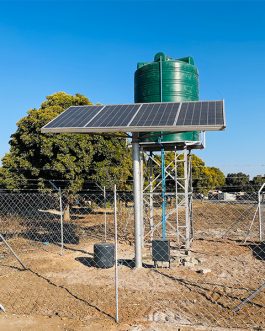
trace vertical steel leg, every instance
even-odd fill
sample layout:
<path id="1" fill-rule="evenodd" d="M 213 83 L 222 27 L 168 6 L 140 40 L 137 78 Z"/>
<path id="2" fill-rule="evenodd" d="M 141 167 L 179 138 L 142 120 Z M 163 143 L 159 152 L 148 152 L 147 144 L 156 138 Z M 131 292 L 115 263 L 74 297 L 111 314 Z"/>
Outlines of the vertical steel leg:
<path id="1" fill-rule="evenodd" d="M 154 236 L 154 203 L 153 196 L 154 198 L 153 191 L 153 162 L 151 156 L 152 158 L 152 152 L 150 152 L 150 172 L 149 176 L 150 194 L 150 215 L 149 213 L 150 219 L 150 224 L 151 236 L 150 234 L 151 241 L 153 240 Z"/>
<path id="2" fill-rule="evenodd" d="M 178 175 L 177 170 L 178 172 L 177 155 L 177 151 L 175 146 L 174 157 L 174 163 L 175 181 L 175 201 L 176 219 L 176 228 L 177 242 L 178 246 L 180 244 L 179 221 L 179 209 L 178 192 Z"/>
<path id="3" fill-rule="evenodd" d="M 137 138 L 139 138 L 134 135 L 132 143 L 133 163 L 133 173 L 134 183 L 133 187 L 134 193 L 134 209 L 135 231 L 135 267 L 137 268 L 141 268 L 142 266 L 142 253 L 141 232 L 142 234 L 141 226 L 142 222 L 141 221 L 141 201 L 140 186 L 141 182 L 140 177 L 140 154 L 139 143 L 137 139 Z"/>
<path id="4" fill-rule="evenodd" d="M 188 166 L 189 170 L 188 174 L 189 180 L 189 205 L 190 223 L 190 239 L 192 239 L 194 234 L 193 223 L 193 193 L 192 176 L 192 155 L 189 150 L 188 159 Z"/>
<path id="5" fill-rule="evenodd" d="M 117 194 L 116 185 L 114 185 L 114 219 L 115 239 L 115 319 L 118 324 L 119 320 L 119 295 L 118 290 L 119 286 L 118 279 L 118 236 L 117 217 Z"/>
<path id="6" fill-rule="evenodd" d="M 184 183 L 185 191 L 184 193 L 185 197 L 185 225 L 186 229 L 185 244 L 185 249 L 188 250 L 190 249 L 190 222 L 189 203 L 189 187 L 188 168 L 188 152 L 186 148 L 184 151 L 184 179 L 185 185 Z"/>
<path id="7" fill-rule="evenodd" d="M 165 167 L 165 152 L 163 146 L 161 149 L 161 164 L 162 182 L 162 239 L 165 240 L 166 238 L 166 186 Z"/>
<path id="8" fill-rule="evenodd" d="M 141 229 L 142 229 L 141 233 L 142 247 L 144 247 L 144 235 L 145 231 L 144 216 L 144 199 L 143 195 L 144 185 L 144 155 L 142 150 L 140 150 L 140 181 L 141 179 L 140 186 L 141 204 L 141 220 L 142 224 Z"/>

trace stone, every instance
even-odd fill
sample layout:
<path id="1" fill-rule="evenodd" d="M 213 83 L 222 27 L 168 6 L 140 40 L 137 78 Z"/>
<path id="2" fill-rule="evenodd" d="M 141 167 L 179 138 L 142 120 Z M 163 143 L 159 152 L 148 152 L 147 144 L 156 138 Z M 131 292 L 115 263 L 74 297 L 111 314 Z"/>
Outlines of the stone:
<path id="1" fill-rule="evenodd" d="M 193 263 L 185 261 L 183 262 L 183 266 L 188 267 L 193 267 L 194 266 Z"/>
<path id="2" fill-rule="evenodd" d="M 198 262 L 196 258 L 190 257 L 185 257 L 184 259 L 183 257 L 181 261 L 183 265 L 186 266 L 192 267 L 198 264 Z"/>
<path id="3" fill-rule="evenodd" d="M 171 262 L 170 265 L 172 267 L 178 267 L 181 263 L 181 259 L 179 257 L 175 257 Z"/>
<path id="4" fill-rule="evenodd" d="M 204 274 L 211 273 L 211 269 L 202 269 L 198 270 L 198 273 Z"/>
<path id="5" fill-rule="evenodd" d="M 219 277 L 224 278 L 228 278 L 229 276 L 230 275 L 225 272 L 222 272 L 219 276 Z"/>
<path id="6" fill-rule="evenodd" d="M 0 304 L 0 312 L 4 312 L 5 314 L 6 311 L 3 305 Z"/>
<path id="7" fill-rule="evenodd" d="M 206 259 L 201 257 L 196 257 L 195 259 L 197 260 L 199 264 L 206 262 Z"/>
<path id="8" fill-rule="evenodd" d="M 153 321 L 156 322 L 165 322 L 167 317 L 167 316 L 168 315 L 163 312 L 155 312 L 153 315 Z"/>

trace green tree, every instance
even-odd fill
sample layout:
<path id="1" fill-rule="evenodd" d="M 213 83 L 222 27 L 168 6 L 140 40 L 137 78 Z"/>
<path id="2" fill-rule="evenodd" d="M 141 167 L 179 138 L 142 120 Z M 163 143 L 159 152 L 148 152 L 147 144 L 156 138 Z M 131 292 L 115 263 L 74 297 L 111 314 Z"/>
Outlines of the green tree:
<path id="1" fill-rule="evenodd" d="M 217 189 L 223 186 L 225 182 L 225 176 L 222 171 L 218 168 L 214 167 L 208 167 L 206 166 L 204 161 L 194 154 L 192 157 L 192 169 L 193 183 L 193 187 L 195 192 L 205 193 L 206 194 L 209 190 L 216 189 Z"/>
<path id="2" fill-rule="evenodd" d="M 194 192 L 203 193 L 207 193 L 209 190 L 219 188 L 223 186 L 225 182 L 225 176 L 221 170 L 215 167 L 207 167 L 204 161 L 193 153 L 191 157 L 192 165 L 192 172 L 193 186 Z M 165 158 L 166 166 L 171 166 L 171 168 L 174 168 L 175 161 L 175 157 L 174 152 L 167 152 Z M 182 162 L 178 162 L 178 166 L 177 175 L 180 179 L 184 177 L 184 168 Z M 175 184 L 173 180 L 168 177 L 167 180 L 167 187 L 173 189 Z M 154 176 L 159 176 L 161 170 L 156 164 L 153 169 L 154 173 Z M 160 157 L 157 155 L 154 156 L 158 163 L 160 163 Z M 183 155 L 179 155 L 177 160 L 183 160 Z"/>
<path id="3" fill-rule="evenodd" d="M 265 182 L 265 174 L 264 176 L 260 175 L 258 175 L 252 178 L 254 179 L 251 182 L 251 184 L 256 188 L 254 189 L 259 189 Z"/>
<path id="4" fill-rule="evenodd" d="M 0 183 L 7 188 L 11 189 L 24 187 L 27 180 L 34 179 L 38 181 L 39 187 L 44 188 L 47 184 L 47 180 L 66 180 L 68 183 L 67 188 L 69 192 L 75 192 L 82 189 L 85 180 L 97 180 L 99 184 L 109 185 L 111 188 L 115 182 L 119 188 L 123 188 L 125 182 L 131 173 L 131 160 L 130 153 L 127 149 L 125 139 L 121 139 L 117 137 L 94 136 L 81 134 L 42 134 L 40 130 L 46 124 L 64 110 L 70 106 L 85 105 L 91 105 L 91 102 L 85 96 L 78 94 L 74 95 L 70 95 L 63 92 L 59 92 L 52 95 L 48 96 L 38 109 L 32 109 L 28 111 L 28 114 L 17 123 L 17 131 L 11 136 L 10 145 L 10 151 L 4 157 L 2 161 L 2 167 L 0 171 Z"/>
<path id="5" fill-rule="evenodd" d="M 240 172 L 236 173 L 230 173 L 227 175 L 225 183 L 228 188 L 229 191 L 237 192 L 247 190 L 248 187 L 250 182 L 249 177 L 250 176 Z"/>

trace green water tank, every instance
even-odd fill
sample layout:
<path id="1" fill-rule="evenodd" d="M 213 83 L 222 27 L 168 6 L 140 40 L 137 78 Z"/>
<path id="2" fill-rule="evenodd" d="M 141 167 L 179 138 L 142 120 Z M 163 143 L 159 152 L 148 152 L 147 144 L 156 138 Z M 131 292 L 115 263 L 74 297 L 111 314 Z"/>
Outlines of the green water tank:
<path id="1" fill-rule="evenodd" d="M 198 70 L 195 65 L 192 57 L 188 57 L 177 59 L 173 59 L 160 52 L 155 55 L 153 62 L 143 63 L 138 63 L 134 81 L 134 98 L 136 103 L 165 102 L 194 101 L 199 100 Z M 194 131 L 192 132 L 188 132 L 174 133 L 170 134 L 161 132 L 161 134 L 156 132 L 141 134 L 142 138 L 141 141 L 156 142 L 160 136 L 161 142 L 199 141 L 199 132 Z"/>

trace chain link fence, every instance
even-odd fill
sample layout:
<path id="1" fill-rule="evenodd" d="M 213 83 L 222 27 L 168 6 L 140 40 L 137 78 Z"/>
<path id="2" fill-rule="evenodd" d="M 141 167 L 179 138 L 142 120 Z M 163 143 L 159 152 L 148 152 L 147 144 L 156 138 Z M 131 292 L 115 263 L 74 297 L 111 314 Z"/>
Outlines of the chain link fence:
<path id="1" fill-rule="evenodd" d="M 162 241 L 161 216 L 161 198 L 159 194 L 153 197 L 152 223 L 148 205 L 143 205 L 144 220 L 142 237 L 143 269 L 134 270 L 134 209 L 132 192 L 107 191 L 103 188 L 69 195 L 66 191 L 0 191 L 0 274 L 0 307 L 8 314 L 58 316 L 89 323 L 93 320 L 102 320 L 106 326 L 114 320 L 132 325 L 136 323 L 144 330 L 146 325 L 163 330 L 163 327 L 179 325 L 189 328 L 212 328 L 217 327 L 261 330 L 265 328 L 265 270 L 264 266 L 265 254 L 264 229 L 259 225 L 265 223 L 264 207 L 265 203 L 264 195 L 255 188 L 249 193 L 231 193 L 209 192 L 207 196 L 193 191 L 190 214 L 192 226 L 191 249 L 187 252 L 180 237 L 185 230 L 185 207 L 176 205 L 173 194 L 167 198 L 167 239 Z M 18 259 L 12 254 L 11 247 Z"/>
<path id="2" fill-rule="evenodd" d="M 146 263 L 152 265 L 152 277 L 155 277 L 155 287 L 158 294 L 163 288 L 164 294 L 155 303 L 151 313 L 150 320 L 159 321 L 176 321 L 182 324 L 213 327 L 240 328 L 265 328 L 265 270 L 264 265 L 265 257 L 264 226 L 265 222 L 264 207 L 264 194 L 253 188 L 247 193 L 237 191 L 228 193 L 212 191 L 205 195 L 195 191 L 192 196 L 192 208 L 187 211 L 184 206 L 176 206 L 174 194 L 168 194 L 167 205 L 167 239 L 163 240 L 161 220 L 161 195 L 152 195 L 154 207 L 150 218 L 150 203 L 146 203 L 145 216 L 145 237 Z M 187 252 L 182 238 L 189 230 L 191 238 L 191 249 Z M 186 212 L 190 212 L 191 229 L 187 229 L 186 218 Z"/>

